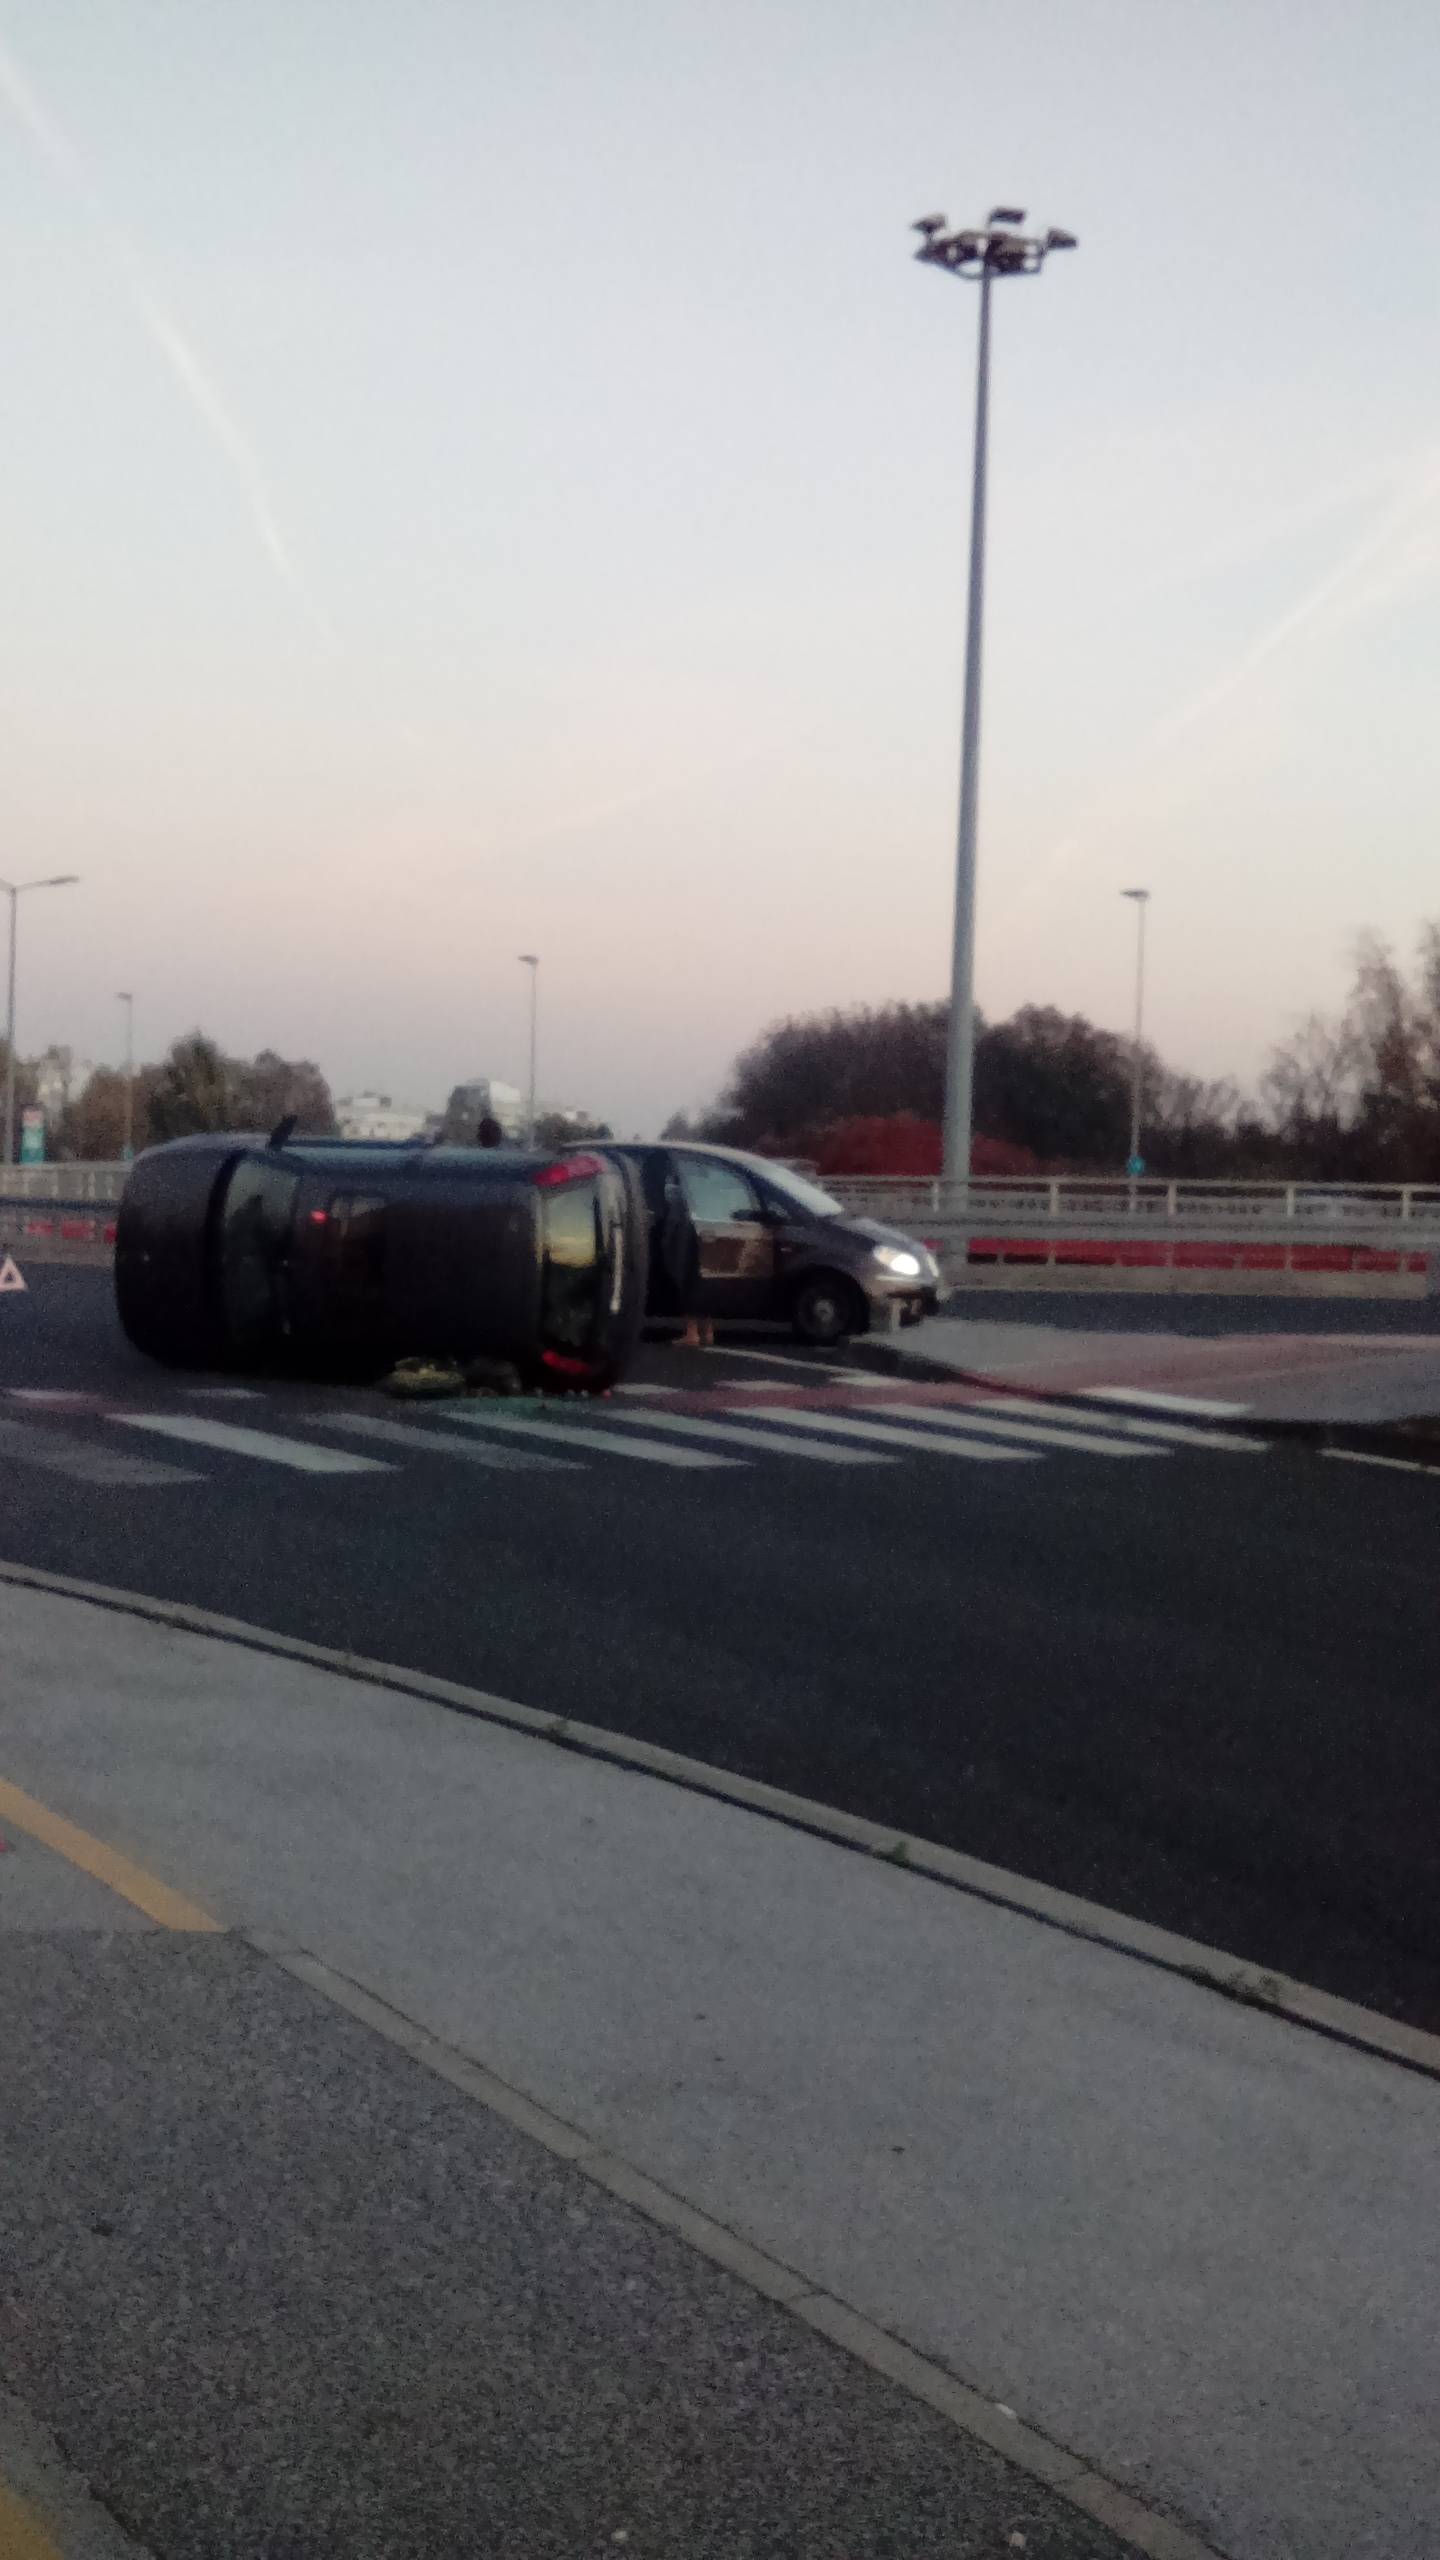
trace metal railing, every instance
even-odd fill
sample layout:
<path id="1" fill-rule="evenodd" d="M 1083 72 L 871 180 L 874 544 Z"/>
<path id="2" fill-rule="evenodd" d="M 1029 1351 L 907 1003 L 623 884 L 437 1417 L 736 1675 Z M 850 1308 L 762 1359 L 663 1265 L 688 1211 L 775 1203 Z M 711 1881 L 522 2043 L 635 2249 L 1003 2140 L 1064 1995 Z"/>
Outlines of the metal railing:
<path id="1" fill-rule="evenodd" d="M 1428 1243 L 1440 1237 L 1440 1184 L 1327 1185 L 1318 1183 L 1175 1181 L 1078 1176 L 1040 1177 L 978 1177 L 962 1184 L 929 1177 L 824 1177 L 825 1185 L 847 1208 L 910 1228 L 1025 1238 L 1064 1235 L 1192 1240 L 1242 1237 L 1264 1241 Z"/>
<path id="2" fill-rule="evenodd" d="M 114 1204 L 119 1200 L 129 1168 L 125 1163 L 52 1162 L 47 1164 L 0 1167 L 0 1201 Z"/>

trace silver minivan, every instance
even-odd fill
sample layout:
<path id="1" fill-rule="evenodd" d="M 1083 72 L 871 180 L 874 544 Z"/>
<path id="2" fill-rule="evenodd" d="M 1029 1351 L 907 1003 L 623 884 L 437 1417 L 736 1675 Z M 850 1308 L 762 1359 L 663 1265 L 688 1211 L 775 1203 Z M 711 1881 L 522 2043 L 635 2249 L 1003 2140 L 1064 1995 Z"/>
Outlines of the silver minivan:
<path id="1" fill-rule="evenodd" d="M 656 1319 L 702 1313 L 716 1320 L 780 1319 L 806 1344 L 831 1347 L 846 1337 L 934 1313 L 942 1293 L 940 1268 L 928 1247 L 898 1230 L 850 1213 L 815 1181 L 773 1161 L 734 1149 L 686 1142 L 606 1143 L 603 1152 L 629 1160 L 639 1172 L 651 1231 L 649 1316 Z"/>

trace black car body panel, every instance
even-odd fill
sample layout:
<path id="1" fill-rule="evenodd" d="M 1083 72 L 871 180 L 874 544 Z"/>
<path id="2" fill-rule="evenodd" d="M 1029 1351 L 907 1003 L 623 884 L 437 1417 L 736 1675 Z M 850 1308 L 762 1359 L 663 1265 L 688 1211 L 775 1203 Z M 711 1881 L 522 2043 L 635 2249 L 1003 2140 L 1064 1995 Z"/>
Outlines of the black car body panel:
<path id="1" fill-rule="evenodd" d="M 638 1338 L 647 1286 L 647 1225 L 636 1172 L 606 1156 L 295 1140 L 277 1145 L 250 1134 L 190 1138 L 148 1151 L 133 1166 L 118 1213 L 114 1280 L 121 1323 L 136 1348 L 171 1365 L 373 1374 L 405 1355 L 506 1358 L 539 1382 L 603 1385 L 620 1373 Z"/>

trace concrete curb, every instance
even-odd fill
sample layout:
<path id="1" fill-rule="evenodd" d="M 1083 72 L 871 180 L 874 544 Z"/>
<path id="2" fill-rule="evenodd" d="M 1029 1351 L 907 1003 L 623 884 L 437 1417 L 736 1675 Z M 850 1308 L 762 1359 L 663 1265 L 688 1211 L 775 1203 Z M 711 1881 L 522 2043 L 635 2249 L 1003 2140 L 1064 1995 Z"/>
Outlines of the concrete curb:
<path id="1" fill-rule="evenodd" d="M 172 1602 L 0 1560 L 0 1585 L 34 1589 L 327 1670 L 511 1729 L 637 1774 L 679 1786 L 865 1855 L 1182 1977 L 1212 1993 L 1440 2081 L 1440 2037 L 1222 1951 L 944 1846 L 906 1837 L 872 1821 L 603 1728 L 522 1705 L 443 1678 L 294 1638 L 187 1604 Z"/>
<path id="2" fill-rule="evenodd" d="M 10 2392 L 0 2389 L 0 2552 L 6 2560 L 153 2560 L 150 2552 L 124 2533 L 109 2511 L 98 2504 L 80 2477 L 68 2466 L 49 2431 Z"/>
<path id="3" fill-rule="evenodd" d="M 1440 1472 L 1440 1425 L 1428 1440 L 1413 1432 L 1414 1416 L 1377 1423 L 1242 1414 L 1226 1417 L 1224 1428 L 1267 1442 L 1284 1442 L 1361 1456 L 1402 1458 L 1419 1470 Z M 1071 1409 L 1092 1419 L 1116 1415 L 1113 1402 L 1082 1390 L 1049 1388 L 1042 1382 L 1022 1382 L 993 1372 L 956 1368 L 884 1340 L 851 1345 L 851 1356 L 883 1376 L 911 1378 L 918 1383 L 974 1386 L 992 1395 L 1012 1395 Z M 1146 1405 L 1143 1387 L 1122 1408 L 1126 1414 L 1164 1424 L 1183 1419 L 1172 1404 Z"/>

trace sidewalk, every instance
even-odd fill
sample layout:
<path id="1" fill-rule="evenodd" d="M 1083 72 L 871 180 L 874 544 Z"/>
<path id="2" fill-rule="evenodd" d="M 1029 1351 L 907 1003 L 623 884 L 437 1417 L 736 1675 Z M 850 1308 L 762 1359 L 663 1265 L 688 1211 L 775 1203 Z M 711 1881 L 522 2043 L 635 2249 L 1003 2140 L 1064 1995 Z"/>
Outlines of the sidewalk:
<path id="1" fill-rule="evenodd" d="M 930 1319 L 905 1334 L 852 1347 L 877 1365 L 936 1376 L 971 1375 L 993 1386 L 1072 1395 L 1124 1389 L 1139 1405 L 1146 1396 L 1194 1399 L 1258 1424 L 1334 1426 L 1381 1429 L 1416 1416 L 1440 1415 L 1440 1325 L 1426 1332 L 1416 1322 L 1388 1331 L 1258 1329 L 1240 1304 L 1227 1325 L 1218 1321 L 1216 1303 L 1208 1301 L 1203 1329 L 1155 1321 L 1154 1309 L 1137 1307 L 1129 1325 L 1055 1321 L 1050 1308 L 1029 1320 L 964 1312 Z"/>
<path id="2" fill-rule="evenodd" d="M 0 2378 L 60 2440 L 98 2498 L 157 2560 L 504 2552 L 861 2560 L 1024 2550 L 1049 2560 L 1117 2560 L 1122 2548 L 1280 2560 L 1423 2560 L 1439 2509 L 1440 2082 L 1210 1993 L 1174 1973 L 747 1810 L 384 1687 L 36 1591 L 0 1584 L 0 1777 L 226 1924 L 167 1930 L 0 1816 L 0 2048 L 7 2060 L 0 2128 Z"/>

